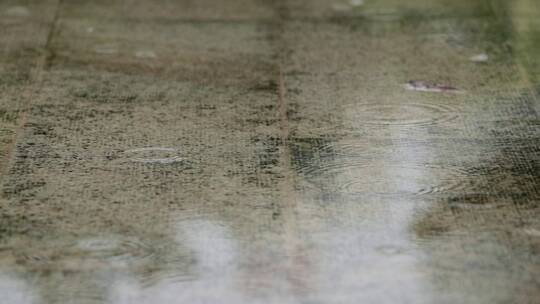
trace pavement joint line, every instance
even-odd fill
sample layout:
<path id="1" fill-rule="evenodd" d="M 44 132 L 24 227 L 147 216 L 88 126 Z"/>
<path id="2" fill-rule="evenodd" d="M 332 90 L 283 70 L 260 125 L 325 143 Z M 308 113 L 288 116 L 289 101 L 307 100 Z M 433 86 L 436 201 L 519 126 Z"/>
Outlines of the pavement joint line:
<path id="1" fill-rule="evenodd" d="M 29 79 L 21 94 L 23 97 L 23 103 L 20 117 L 11 139 L 7 147 L 5 155 L 3 159 L 0 163 L 0 185 L 3 185 L 4 179 L 8 173 L 17 144 L 24 136 L 24 126 L 26 125 L 32 101 L 35 97 L 36 91 L 40 89 L 43 81 L 43 71 L 47 68 L 48 62 L 51 58 L 51 54 L 50 47 L 52 39 L 56 30 L 59 18 L 59 13 L 63 0 L 57 0 L 55 6 L 55 11 L 51 21 L 50 26 L 44 46 L 43 45 L 44 51 L 42 55 L 38 56 L 33 68 L 31 68 Z"/>

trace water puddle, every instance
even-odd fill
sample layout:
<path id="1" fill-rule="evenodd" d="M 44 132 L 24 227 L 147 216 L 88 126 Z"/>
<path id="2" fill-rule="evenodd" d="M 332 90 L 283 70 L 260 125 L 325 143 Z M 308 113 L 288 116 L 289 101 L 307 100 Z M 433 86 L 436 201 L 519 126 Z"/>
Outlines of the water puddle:
<path id="1" fill-rule="evenodd" d="M 17 264 L 22 265 L 31 269 L 54 269 L 59 270 L 82 271 L 117 268 L 118 269 L 126 269 L 131 266 L 144 264 L 154 255 L 155 251 L 152 247 L 147 245 L 135 237 L 126 237 L 118 235 L 110 236 L 99 236 L 84 238 L 76 241 L 72 243 L 56 242 L 48 244 L 39 248 L 26 248 L 16 253 L 16 258 Z"/>
<path id="2" fill-rule="evenodd" d="M 456 118 L 458 112 L 450 106 L 446 105 L 424 104 L 366 104 L 362 105 L 355 105 L 354 119 L 362 124 L 385 125 L 408 126 L 417 126 L 430 125 L 450 121 Z"/>
<path id="3" fill-rule="evenodd" d="M 31 288 L 29 284 L 12 273 L 8 273 L 0 272 L 0 303 L 13 304 L 26 304 L 37 303 L 36 298 L 33 294 Z"/>
<path id="4" fill-rule="evenodd" d="M 401 166 L 390 166 L 381 168 L 376 167 L 367 169 L 370 174 L 358 176 L 347 174 L 351 179 L 338 186 L 338 191 L 342 193 L 353 194 L 362 194 L 369 193 L 381 195 L 394 195 L 398 194 L 405 195 L 425 195 L 443 193 L 459 189 L 463 186 L 464 175 L 458 171 L 444 168 Z"/>
<path id="5" fill-rule="evenodd" d="M 230 231 L 220 223 L 201 219 L 180 221 L 175 227 L 177 234 L 172 242 L 181 248 L 188 248 L 193 256 L 188 260 L 193 270 L 193 276 L 189 279 L 179 279 L 177 275 L 169 277 L 162 277 L 151 285 L 147 286 L 142 286 L 140 281 L 133 277 L 119 277 L 114 286 L 108 294 L 109 303 L 187 303 L 194 302 L 219 303 L 224 301 L 234 303 L 246 303 L 250 302 L 241 294 L 242 289 L 238 288 L 237 274 L 238 270 L 238 247 Z"/>
<path id="6" fill-rule="evenodd" d="M 406 253 L 406 248 L 394 245 L 382 245 L 375 248 L 376 251 L 384 255 L 392 256 Z"/>
<path id="7" fill-rule="evenodd" d="M 84 257 L 93 258 L 106 261 L 131 262 L 135 262 L 146 259 L 153 255 L 153 251 L 150 247 L 143 243 L 135 237 L 129 237 L 111 236 L 109 237 L 94 237 L 78 240 L 73 247 L 77 253 Z"/>
<path id="8" fill-rule="evenodd" d="M 445 192 L 460 188 L 467 175 L 458 168 L 429 165 L 430 153 L 423 145 L 414 144 L 410 146 L 401 144 L 396 146 L 392 154 L 381 155 L 381 151 L 375 147 L 381 144 L 358 139 L 342 139 L 336 142 L 320 138 L 298 138 L 293 141 L 291 148 L 293 155 L 293 163 L 295 170 L 304 180 L 303 184 L 308 188 L 324 191 L 328 193 L 386 195 L 424 195 Z M 399 128 L 398 132 L 406 132 Z"/>

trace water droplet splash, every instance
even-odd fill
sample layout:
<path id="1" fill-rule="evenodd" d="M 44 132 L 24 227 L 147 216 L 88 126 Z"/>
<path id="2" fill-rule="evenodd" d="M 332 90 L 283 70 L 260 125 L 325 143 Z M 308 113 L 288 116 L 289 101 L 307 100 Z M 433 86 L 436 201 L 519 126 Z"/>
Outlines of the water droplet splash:
<path id="1" fill-rule="evenodd" d="M 461 93 L 462 91 L 453 86 L 448 85 L 444 84 L 432 83 L 432 82 L 412 80 L 405 84 L 405 89 L 412 91 L 426 92 L 441 93 Z"/>
<path id="2" fill-rule="evenodd" d="M 458 111 L 449 105 L 421 103 L 412 103 L 410 104 L 365 104 L 355 105 L 354 109 L 351 109 L 351 114 L 356 120 L 368 125 L 391 125 L 408 126 L 410 127 L 435 124 L 456 119 Z"/>
<path id="3" fill-rule="evenodd" d="M 489 56 L 487 54 L 483 53 L 472 56 L 472 57 L 469 58 L 470 61 L 478 63 L 484 63 L 489 61 Z"/>

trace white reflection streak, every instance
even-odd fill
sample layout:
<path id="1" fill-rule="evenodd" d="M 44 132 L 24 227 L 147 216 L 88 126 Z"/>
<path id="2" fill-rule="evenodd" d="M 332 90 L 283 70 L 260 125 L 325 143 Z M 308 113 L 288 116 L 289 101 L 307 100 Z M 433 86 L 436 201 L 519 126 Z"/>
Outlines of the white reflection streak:
<path id="1" fill-rule="evenodd" d="M 337 226 L 328 231 L 321 251 L 323 255 L 322 270 L 324 276 L 332 279 L 323 281 L 335 292 L 331 300 L 343 303 L 430 303 L 429 283 L 419 267 L 424 256 L 414 242 L 410 232 L 410 227 L 413 223 L 416 207 L 422 203 L 420 192 L 434 183 L 432 173 L 424 164 L 430 162 L 433 156 L 425 146 L 416 146 L 399 144 L 404 139 L 410 138 L 410 127 L 404 128 L 400 125 L 392 126 L 381 126 L 396 144 L 386 149 L 376 158 L 375 163 L 364 163 L 364 165 L 351 166 L 333 177 L 338 185 L 361 180 L 361 188 L 344 194 L 355 194 L 347 206 L 357 211 L 355 223 Z M 394 112 L 381 114 L 391 117 L 400 118 L 399 107 Z M 421 125 L 413 130 L 416 135 L 423 132 Z"/>
<path id="2" fill-rule="evenodd" d="M 200 221 L 190 221 L 180 224 L 178 230 L 183 232 L 177 235 L 177 243 L 185 243 L 196 253 L 199 268 L 202 275 L 214 275 L 214 273 L 222 273 L 231 269 L 235 260 L 237 249 L 231 236 L 225 231 L 225 227 L 215 224 L 209 221 L 198 220 Z"/>
<path id="3" fill-rule="evenodd" d="M 237 245 L 223 226 L 203 220 L 181 222 L 177 226 L 175 240 L 181 246 L 190 248 L 193 252 L 195 257 L 194 262 L 197 275 L 193 281 L 177 282 L 164 280 L 148 288 L 144 288 L 133 278 L 123 278 L 117 281 L 111 294 L 109 302 L 117 304 L 136 304 L 165 303 L 169 304 L 197 302 L 202 303 L 221 303 L 225 300 L 229 303 L 237 303 L 244 302 L 234 285 L 237 253 Z"/>
<path id="4" fill-rule="evenodd" d="M 17 278 L 12 275 L 0 273 L 0 303 L 13 304 L 30 304 L 37 303 L 36 298 L 31 294 L 31 289 L 26 282 L 21 279 Z"/>

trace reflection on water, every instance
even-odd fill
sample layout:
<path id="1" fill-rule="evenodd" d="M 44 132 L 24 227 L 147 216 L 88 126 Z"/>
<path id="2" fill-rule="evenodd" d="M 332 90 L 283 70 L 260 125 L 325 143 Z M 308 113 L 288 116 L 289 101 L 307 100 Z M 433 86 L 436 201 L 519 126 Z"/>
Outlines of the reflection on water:
<path id="1" fill-rule="evenodd" d="M 426 258 L 411 236 L 409 228 L 415 219 L 416 211 L 425 202 L 415 196 L 435 192 L 435 185 L 445 182 L 445 171 L 438 172 L 426 164 L 422 165 L 421 161 L 436 160 L 438 156 L 425 146 L 396 145 L 381 155 L 370 151 L 378 148 L 359 144 L 356 149 L 351 149 L 351 140 L 343 142 L 324 143 L 322 150 L 320 145 L 313 145 L 310 149 L 324 151 L 324 159 L 320 155 L 295 153 L 300 159 L 294 159 L 300 176 L 307 181 L 306 203 L 299 208 L 301 230 L 310 248 L 308 253 L 314 261 L 312 273 L 317 279 L 312 296 L 325 302 L 346 303 L 351 301 L 389 303 L 431 303 L 430 282 L 420 265 Z M 407 137 L 407 129 L 387 125 L 387 130 L 394 142 Z M 320 208 L 307 206 L 308 202 Z M 331 150 L 323 147 L 333 146 Z M 365 121 L 357 120 L 360 125 Z M 316 144 L 321 142 L 311 141 Z"/>
<path id="2" fill-rule="evenodd" d="M 113 283 L 113 287 L 108 294 L 107 301 L 111 303 L 184 303 L 196 300 L 201 302 L 216 303 L 223 299 L 236 303 L 244 302 L 239 291 L 241 286 L 235 286 L 238 259 L 235 241 L 225 227 L 209 221 L 202 220 L 188 221 L 177 223 L 175 240 L 179 246 L 189 248 L 192 253 L 192 261 L 194 268 L 192 277 L 188 280 L 179 279 L 173 276 L 166 278 L 161 278 L 149 286 L 145 286 L 134 277 L 128 276 L 120 277 Z"/>
<path id="3" fill-rule="evenodd" d="M 1 297 L 0 299 L 1 303 L 31 304 L 38 303 L 33 295 L 32 291 L 25 281 L 17 277 L 14 273 L 0 272 L 0 293 Z"/>

